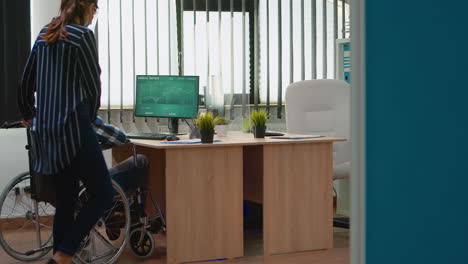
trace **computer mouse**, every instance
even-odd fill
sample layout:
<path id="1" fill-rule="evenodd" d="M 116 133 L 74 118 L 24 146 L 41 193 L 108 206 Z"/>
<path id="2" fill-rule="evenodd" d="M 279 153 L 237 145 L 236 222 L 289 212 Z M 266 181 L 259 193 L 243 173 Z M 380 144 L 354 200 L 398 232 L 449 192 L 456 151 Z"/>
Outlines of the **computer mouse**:
<path id="1" fill-rule="evenodd" d="M 167 141 L 173 141 L 180 140 L 180 138 L 174 135 L 168 135 L 166 138 Z"/>

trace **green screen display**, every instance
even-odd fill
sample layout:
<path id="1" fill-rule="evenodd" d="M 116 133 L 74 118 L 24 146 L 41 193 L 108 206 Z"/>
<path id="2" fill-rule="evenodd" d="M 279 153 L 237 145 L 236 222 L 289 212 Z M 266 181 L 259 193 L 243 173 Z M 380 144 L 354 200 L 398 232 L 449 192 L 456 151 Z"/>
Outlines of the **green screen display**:
<path id="1" fill-rule="evenodd" d="M 140 75 L 136 77 L 136 105 L 135 116 L 156 117 L 179 118 L 193 118 L 197 117 L 198 113 L 199 87 L 199 76 L 145 76 Z"/>

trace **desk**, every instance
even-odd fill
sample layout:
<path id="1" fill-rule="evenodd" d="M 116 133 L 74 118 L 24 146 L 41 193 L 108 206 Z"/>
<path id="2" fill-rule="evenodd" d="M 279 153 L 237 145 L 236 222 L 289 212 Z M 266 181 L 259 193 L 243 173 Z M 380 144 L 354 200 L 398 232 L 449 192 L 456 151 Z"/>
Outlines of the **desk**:
<path id="1" fill-rule="evenodd" d="M 165 213 L 167 222 L 167 257 L 168 263 L 190 262 L 213 259 L 243 257 L 243 199 L 261 200 L 264 205 L 264 251 L 266 255 L 331 248 L 333 240 L 332 213 L 332 188 L 333 158 L 332 143 L 343 139 L 325 137 L 321 138 L 294 140 L 272 139 L 256 139 L 250 134 L 230 132 L 229 137 L 217 138 L 222 141 L 212 144 L 181 145 L 163 144 L 159 141 L 147 140 L 133 140 L 139 153 L 146 155 L 150 161 L 150 171 L 149 188 Z M 131 155 L 131 150 L 126 146 L 113 149 L 113 160 L 118 163 Z"/>

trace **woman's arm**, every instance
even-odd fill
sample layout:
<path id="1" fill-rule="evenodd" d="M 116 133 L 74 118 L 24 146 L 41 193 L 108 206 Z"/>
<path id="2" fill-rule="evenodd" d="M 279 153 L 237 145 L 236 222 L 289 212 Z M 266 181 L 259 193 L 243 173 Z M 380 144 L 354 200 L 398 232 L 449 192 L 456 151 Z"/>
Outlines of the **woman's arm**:
<path id="1" fill-rule="evenodd" d="M 24 70 L 20 87 L 18 95 L 18 101 L 19 109 L 21 113 L 24 120 L 30 120 L 35 114 L 35 99 L 34 94 L 36 87 L 36 46 L 34 46 L 29 57 Z"/>
<path id="2" fill-rule="evenodd" d="M 101 87 L 100 75 L 101 71 L 99 64 L 96 42 L 93 32 L 89 30 L 83 34 L 81 43 L 80 43 L 78 55 L 79 56 L 78 61 L 82 75 L 85 92 L 89 101 L 91 104 L 92 111 L 91 116 L 92 121 L 94 121 L 97 115 L 97 113 L 100 107 Z"/>

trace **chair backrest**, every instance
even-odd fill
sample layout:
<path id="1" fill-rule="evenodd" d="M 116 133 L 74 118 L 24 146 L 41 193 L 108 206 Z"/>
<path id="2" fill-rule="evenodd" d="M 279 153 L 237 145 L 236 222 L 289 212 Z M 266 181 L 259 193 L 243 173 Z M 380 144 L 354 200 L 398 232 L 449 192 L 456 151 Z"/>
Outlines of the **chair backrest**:
<path id="1" fill-rule="evenodd" d="M 294 83 L 287 88 L 285 101 L 286 103 L 286 118 L 287 128 L 289 133 L 305 134 L 318 134 L 333 137 L 345 138 L 349 141 L 334 144 L 334 165 L 351 161 L 350 135 L 350 87 L 346 82 L 338 80 L 308 80 Z"/>

